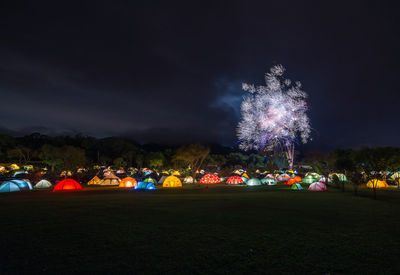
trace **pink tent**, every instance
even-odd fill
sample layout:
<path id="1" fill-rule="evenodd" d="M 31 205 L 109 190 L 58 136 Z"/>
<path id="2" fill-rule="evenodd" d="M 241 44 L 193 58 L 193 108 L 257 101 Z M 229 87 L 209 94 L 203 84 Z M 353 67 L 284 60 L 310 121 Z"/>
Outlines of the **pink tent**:
<path id="1" fill-rule="evenodd" d="M 327 189 L 326 185 L 324 183 L 320 182 L 315 182 L 311 184 L 308 189 L 310 191 L 326 191 Z"/>

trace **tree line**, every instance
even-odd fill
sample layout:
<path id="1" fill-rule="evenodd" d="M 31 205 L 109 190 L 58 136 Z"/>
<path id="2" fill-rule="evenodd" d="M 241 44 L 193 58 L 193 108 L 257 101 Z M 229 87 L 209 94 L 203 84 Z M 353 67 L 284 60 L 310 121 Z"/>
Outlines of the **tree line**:
<path id="1" fill-rule="evenodd" d="M 258 169 L 265 168 L 269 161 L 257 153 L 243 153 L 234 148 L 218 145 L 208 145 L 192 144 L 180 146 L 165 146 L 153 144 L 140 144 L 134 141 L 120 137 L 98 138 L 83 135 L 50 137 L 39 133 L 34 133 L 21 137 L 14 137 L 6 135 L 0 135 L 0 163 L 9 163 L 31 164 L 35 166 L 45 166 L 53 171 L 66 170 L 74 170 L 79 167 L 91 167 L 95 165 L 106 166 L 111 166 L 117 169 L 121 167 L 135 167 L 139 168 L 146 167 L 154 169 L 177 169 L 189 167 L 193 170 L 202 168 L 214 169 L 242 167 L 248 169 Z"/>

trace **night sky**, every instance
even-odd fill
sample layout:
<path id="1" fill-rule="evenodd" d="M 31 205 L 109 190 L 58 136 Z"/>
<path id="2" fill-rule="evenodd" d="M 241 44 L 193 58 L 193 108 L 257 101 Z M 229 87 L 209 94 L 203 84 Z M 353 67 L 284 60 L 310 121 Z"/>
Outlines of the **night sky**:
<path id="1" fill-rule="evenodd" d="M 37 131 L 47 134 L 71 134 L 82 133 L 99 137 L 122 136 L 146 142 L 171 143 L 199 142 L 232 145 L 236 142 L 236 126 L 239 119 L 239 107 L 243 93 L 241 82 L 264 84 L 264 74 L 273 64 L 284 64 L 289 78 L 301 81 L 309 97 L 311 123 L 314 130 L 309 148 L 325 149 L 365 145 L 400 145 L 400 118 L 399 83 L 400 39 L 399 8 L 395 1 L 332 1 L 328 4 L 323 1 L 237 1 L 186 1 L 180 2 L 120 1 L 64 1 L 4 1 L 0 1 L 0 132 L 17 135 Z"/>

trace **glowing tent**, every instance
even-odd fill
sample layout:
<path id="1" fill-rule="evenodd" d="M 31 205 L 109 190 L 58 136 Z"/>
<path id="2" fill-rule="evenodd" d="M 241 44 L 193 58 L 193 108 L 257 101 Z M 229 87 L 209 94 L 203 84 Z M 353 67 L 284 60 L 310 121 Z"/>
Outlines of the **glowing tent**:
<path id="1" fill-rule="evenodd" d="M 181 173 L 178 171 L 173 171 L 171 175 L 174 176 L 181 176 Z"/>
<path id="2" fill-rule="evenodd" d="M 95 176 L 86 184 L 89 185 L 100 185 L 101 181 L 101 179 L 99 177 Z"/>
<path id="3" fill-rule="evenodd" d="M 390 177 L 390 179 L 394 181 L 398 179 L 399 177 L 400 179 L 400 173 L 398 172 L 393 173 Z"/>
<path id="4" fill-rule="evenodd" d="M 325 184 L 321 182 L 315 182 L 311 184 L 308 189 L 310 191 L 327 191 L 327 188 Z"/>
<path id="5" fill-rule="evenodd" d="M 297 183 L 302 182 L 302 178 L 299 176 L 294 176 L 293 178 L 296 182 Z"/>
<path id="6" fill-rule="evenodd" d="M 314 178 L 315 179 L 319 180 L 321 177 L 322 176 L 315 172 L 309 172 L 305 174 L 305 177 L 310 176 Z"/>
<path id="7" fill-rule="evenodd" d="M 28 191 L 33 189 L 32 188 L 31 184 L 25 181 L 21 180 L 9 180 L 4 182 L 0 185 L 0 193 L 7 192 Z"/>
<path id="8" fill-rule="evenodd" d="M 53 191 L 71 191 L 82 190 L 82 186 L 76 181 L 72 179 L 64 179 L 55 185 Z"/>
<path id="9" fill-rule="evenodd" d="M 285 182 L 291 178 L 289 175 L 285 174 L 280 174 L 282 175 L 278 175 L 277 178 L 276 178 L 278 182 Z"/>
<path id="10" fill-rule="evenodd" d="M 163 183 L 163 187 L 182 187 L 182 183 L 179 178 L 178 178 L 174 176 L 170 176 L 166 178 Z"/>
<path id="11" fill-rule="evenodd" d="M 16 164 L 12 164 L 9 166 L 10 170 L 18 170 L 21 168 Z"/>
<path id="12" fill-rule="evenodd" d="M 261 181 L 258 179 L 256 178 L 252 178 L 250 179 L 246 182 L 247 187 L 248 186 L 258 186 L 262 185 Z"/>
<path id="13" fill-rule="evenodd" d="M 156 180 L 150 177 L 147 178 L 143 181 L 146 182 L 156 184 L 157 183 Z"/>
<path id="14" fill-rule="evenodd" d="M 120 184 L 121 179 L 113 174 L 114 173 L 110 173 L 101 180 L 100 185 L 104 185 L 115 186 Z"/>
<path id="15" fill-rule="evenodd" d="M 226 184 L 243 184 L 244 182 L 242 178 L 238 176 L 231 176 L 226 182 Z"/>
<path id="16" fill-rule="evenodd" d="M 153 183 L 151 182 L 137 182 L 134 187 L 135 190 L 142 189 L 148 190 L 152 190 L 156 189 Z"/>
<path id="17" fill-rule="evenodd" d="M 329 176 L 330 179 L 334 179 L 335 177 L 336 176 L 338 180 L 343 182 L 347 182 L 347 179 L 345 175 L 341 173 L 333 173 L 329 175 Z"/>
<path id="18" fill-rule="evenodd" d="M 72 172 L 70 171 L 65 170 L 61 172 L 60 175 L 61 177 L 72 176 Z"/>
<path id="19" fill-rule="evenodd" d="M 275 179 L 267 177 L 268 178 L 265 178 L 261 179 L 261 183 L 267 185 L 277 185 L 277 181 Z"/>
<path id="20" fill-rule="evenodd" d="M 167 180 L 168 176 L 164 175 L 163 175 L 158 182 L 158 184 L 163 184 L 166 178 Z"/>
<path id="21" fill-rule="evenodd" d="M 219 177 L 217 175 L 213 174 L 207 174 L 203 176 L 200 181 L 201 184 L 214 184 L 221 183 L 221 181 Z"/>
<path id="22" fill-rule="evenodd" d="M 134 187 L 137 182 L 137 180 L 131 177 L 126 177 L 120 181 L 119 186 L 121 188 L 130 188 Z"/>
<path id="23" fill-rule="evenodd" d="M 34 187 L 34 189 L 50 189 L 52 186 L 52 184 L 48 181 L 44 179 L 40 180 Z"/>
<path id="24" fill-rule="evenodd" d="M 242 169 L 238 169 L 236 170 L 232 173 L 239 175 L 239 176 L 243 174 L 245 171 Z"/>
<path id="25" fill-rule="evenodd" d="M 287 180 L 284 184 L 284 185 L 291 186 L 296 183 L 296 180 L 293 178 L 291 178 Z"/>
<path id="26" fill-rule="evenodd" d="M 242 179 L 245 184 L 249 179 L 245 177 L 241 177 L 241 179 Z"/>
<path id="27" fill-rule="evenodd" d="M 248 178 L 249 180 L 249 177 L 245 171 L 241 176 L 244 177 Z"/>
<path id="28" fill-rule="evenodd" d="M 302 181 L 303 183 L 308 184 L 312 184 L 312 183 L 317 181 L 313 176 L 309 175 L 307 176 L 305 176 Z"/>
<path id="29" fill-rule="evenodd" d="M 188 184 L 192 184 L 194 182 L 193 177 L 189 176 L 185 177 L 183 182 Z"/>
<path id="30" fill-rule="evenodd" d="M 323 176 L 319 179 L 319 182 L 324 183 L 331 183 L 331 179 Z"/>
<path id="31" fill-rule="evenodd" d="M 376 179 L 372 179 L 368 181 L 366 185 L 369 188 L 385 188 L 389 187 L 387 183 L 385 182 L 387 181 L 384 181 Z"/>
<path id="32" fill-rule="evenodd" d="M 294 183 L 293 185 L 292 183 L 291 190 L 302 190 L 303 189 L 301 185 L 299 184 L 301 183 Z"/>

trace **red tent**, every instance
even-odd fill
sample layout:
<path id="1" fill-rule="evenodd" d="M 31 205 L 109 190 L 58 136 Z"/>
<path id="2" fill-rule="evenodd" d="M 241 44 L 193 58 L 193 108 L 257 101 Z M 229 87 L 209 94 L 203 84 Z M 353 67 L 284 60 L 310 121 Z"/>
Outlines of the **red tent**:
<path id="1" fill-rule="evenodd" d="M 292 186 L 292 185 L 296 183 L 296 180 L 294 178 L 290 178 L 290 179 L 286 181 L 284 185 Z"/>
<path id="2" fill-rule="evenodd" d="M 78 190 L 82 190 L 82 186 L 79 183 L 72 179 L 64 179 L 55 185 L 53 191 L 65 191 Z"/>
<path id="3" fill-rule="evenodd" d="M 221 183 L 221 181 L 220 179 L 217 175 L 213 174 L 207 174 L 201 178 L 200 183 L 203 184 L 212 184 Z"/>
<path id="4" fill-rule="evenodd" d="M 226 183 L 229 184 L 243 184 L 243 179 L 241 177 L 237 176 L 232 176 L 229 178 L 228 179 Z"/>

